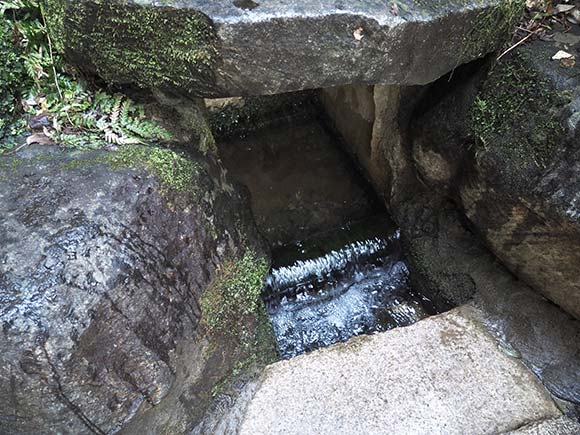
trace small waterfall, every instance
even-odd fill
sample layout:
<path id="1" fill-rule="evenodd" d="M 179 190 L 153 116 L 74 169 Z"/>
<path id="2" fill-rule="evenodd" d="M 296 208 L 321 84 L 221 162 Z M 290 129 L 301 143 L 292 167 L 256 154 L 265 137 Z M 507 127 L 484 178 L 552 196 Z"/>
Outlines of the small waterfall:
<path id="1" fill-rule="evenodd" d="M 415 292 L 409 284 L 409 272 L 402 258 L 400 232 L 392 227 L 385 227 L 383 222 L 378 231 L 367 231 L 360 240 L 346 240 L 344 234 L 350 234 L 351 228 L 343 229 L 340 235 L 327 235 L 343 242 L 340 247 L 326 241 L 307 241 L 297 247 L 316 245 L 318 256 L 307 255 L 273 268 L 267 280 L 264 297 L 276 336 L 281 357 L 287 358 L 341 341 L 356 335 L 373 333 L 411 324 L 435 312 L 434 306 L 428 298 Z M 322 252 L 327 245 L 336 247 Z M 309 250 L 300 248 L 297 253 L 303 253 Z"/>
<path id="2" fill-rule="evenodd" d="M 399 244 L 400 232 L 396 231 L 391 237 L 385 238 L 374 237 L 374 238 L 351 243 L 338 250 L 334 250 L 320 257 L 304 260 L 299 260 L 291 265 L 273 269 L 266 282 L 266 296 L 271 297 L 286 295 L 291 292 L 295 294 L 306 291 L 327 287 L 338 281 L 346 275 L 355 275 L 360 272 L 361 266 L 384 259 L 389 252 L 395 250 L 395 243 Z"/>

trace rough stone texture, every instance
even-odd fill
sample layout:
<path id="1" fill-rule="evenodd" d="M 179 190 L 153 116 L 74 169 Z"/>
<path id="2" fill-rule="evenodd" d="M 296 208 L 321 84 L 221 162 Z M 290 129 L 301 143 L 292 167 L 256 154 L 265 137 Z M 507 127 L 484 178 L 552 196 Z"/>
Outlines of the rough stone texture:
<path id="1" fill-rule="evenodd" d="M 545 144 L 550 137 L 540 134 L 538 138 L 530 138 L 541 119 L 561 119 L 561 125 L 575 125 L 575 99 L 566 107 L 523 110 L 521 115 L 530 122 L 511 125 L 516 113 L 506 116 L 509 131 L 516 131 L 516 153 L 501 146 L 501 142 L 489 142 L 486 147 L 474 144 L 468 126 L 471 108 L 488 68 L 487 60 L 483 60 L 457 69 L 454 73 L 423 89 L 400 88 L 406 97 L 399 97 L 398 115 L 381 126 L 375 112 L 375 122 L 367 131 L 386 138 L 374 158 L 386 160 L 388 179 L 370 176 L 377 191 L 381 192 L 395 219 L 402 229 L 409 255 L 412 282 L 425 294 L 436 292 L 438 298 L 449 299 L 453 304 L 474 303 L 485 313 L 484 323 L 506 343 L 506 348 L 519 354 L 555 396 L 575 406 L 580 403 L 580 325 L 565 313 L 509 274 L 479 243 L 473 233 L 462 227 L 466 220 L 453 210 L 455 206 L 450 200 L 468 205 L 467 214 L 497 256 L 517 275 L 571 312 L 577 309 L 579 235 L 573 216 L 566 216 L 566 210 L 572 210 L 577 192 L 577 142 L 574 129 L 569 129 L 568 137 L 561 131 L 554 137 L 553 154 L 544 154 L 554 159 L 551 165 L 543 169 L 522 159 L 539 151 L 531 145 Z M 356 93 L 358 105 L 348 106 L 353 97 L 345 98 L 335 91 L 333 99 L 328 106 L 345 118 L 359 119 L 360 99 L 369 100 L 362 92 Z M 543 70 L 562 89 L 574 90 L 576 78 L 564 78 L 562 71 L 549 62 L 549 50 L 534 54 L 534 59 L 544 59 Z M 483 193 L 477 207 L 466 201 L 468 189 L 473 185 L 482 187 Z M 511 213 L 514 202 L 520 205 L 522 215 L 530 218 L 520 226 Z M 351 150 L 371 149 L 370 144 L 350 143 Z M 354 121 L 339 129 L 345 138 Z M 500 244 L 503 229 L 503 237 L 514 236 L 510 243 Z M 528 87 L 533 96 L 538 92 L 537 82 Z M 384 103 L 388 98 L 377 99 L 376 88 L 372 99 Z M 538 182 L 553 189 L 536 188 Z M 542 219 L 531 219 L 539 212 Z M 487 160 L 483 169 L 478 163 Z"/>
<path id="2" fill-rule="evenodd" d="M 183 434 L 204 412 L 211 389 L 243 355 L 233 337 L 206 334 L 200 324 L 201 315 L 199 298 L 225 260 L 242 256 L 244 249 L 259 249 L 244 197 L 222 180 L 219 168 L 199 158 L 185 156 L 181 162 L 162 151 L 157 153 L 170 159 L 141 167 L 138 160 L 143 154 L 128 155 L 121 163 L 110 165 L 111 152 L 66 152 L 47 146 L 27 148 L 16 155 L 0 157 L 0 344 L 0 434 L 106 434 L 122 429 L 123 434 Z M 238 318 L 240 328 L 247 324 L 250 333 L 256 322 L 250 318 Z M 172 172 L 182 164 L 189 172 Z"/>
<path id="3" fill-rule="evenodd" d="M 580 321 L 573 318 L 509 273 L 472 233 L 463 227 L 463 218 L 451 203 L 438 199 L 431 191 L 414 195 L 414 201 L 407 203 L 402 209 L 399 217 L 411 272 L 412 284 L 424 293 L 439 292 L 453 303 L 468 303 L 477 308 L 482 322 L 499 341 L 505 353 L 521 359 L 540 379 L 551 393 L 559 399 L 562 407 L 573 413 L 577 412 L 580 401 Z"/>
<path id="4" fill-rule="evenodd" d="M 358 337 L 348 342 L 275 364 L 266 369 L 262 382 L 249 405 L 239 433 L 243 435 L 310 434 L 325 435 L 338 434 L 432 434 L 435 428 L 446 434 L 491 434 L 513 429 L 533 421 L 560 416 L 560 412 L 535 377 L 518 361 L 502 353 L 494 339 L 471 317 L 472 310 L 463 308 L 421 321 L 414 325 L 371 336 Z"/>
<path id="5" fill-rule="evenodd" d="M 422 182 L 432 189 L 445 192 L 453 189 L 456 180 L 464 174 L 467 159 L 471 156 L 469 134 L 465 127 L 466 118 L 475 99 L 479 88 L 489 69 L 490 59 L 483 59 L 471 63 L 455 70 L 451 75 L 444 77 L 423 91 L 420 99 L 414 108 L 411 122 L 408 128 L 413 166 Z"/>
<path id="6" fill-rule="evenodd" d="M 580 435 L 580 424 L 572 419 L 565 417 L 559 417 L 561 418 L 552 419 L 536 423 L 533 423 L 517 430 L 505 433 L 505 435 Z"/>
<path id="7" fill-rule="evenodd" d="M 580 262 L 580 224 L 578 208 L 580 145 L 577 130 L 580 88 L 577 66 L 567 69 L 550 60 L 554 52 L 565 46 L 558 42 L 563 34 L 578 44 L 579 36 L 556 33 L 555 42 L 538 41 L 520 48 L 493 67 L 489 79 L 484 82 L 490 63 L 485 59 L 466 65 L 427 87 L 405 87 L 387 86 L 338 88 L 323 91 L 323 100 L 327 113 L 397 220 L 403 204 L 424 186 L 457 199 L 469 220 L 501 261 L 516 275 L 574 316 L 580 317 L 580 280 L 577 266 Z M 478 91 L 483 85 L 483 89 L 474 105 Z M 535 98 L 539 91 L 545 98 Z"/>
<path id="8" fill-rule="evenodd" d="M 407 128 L 410 116 L 418 100 L 424 91 L 424 87 L 413 87 L 376 85 L 377 86 L 349 86 L 323 90 L 321 98 L 329 123 L 343 139 L 348 152 L 356 159 L 379 195 L 393 213 L 399 204 L 414 191 L 416 183 L 415 175 L 412 169 L 410 153 L 407 146 Z"/>
<path id="9" fill-rule="evenodd" d="M 490 108 L 479 112 L 474 129 L 480 134 L 473 149 L 474 156 L 465 172 L 466 176 L 460 184 L 459 193 L 467 216 L 483 236 L 494 253 L 517 275 L 554 302 L 576 317 L 580 319 L 580 282 L 578 266 L 580 262 L 580 143 L 577 129 L 580 87 L 577 73 L 580 69 L 565 70 L 554 65 L 549 59 L 558 48 L 547 42 L 539 41 L 520 50 L 497 66 L 485 86 L 481 98 Z M 525 114 L 514 114 L 509 108 L 504 114 L 497 104 L 510 108 L 520 104 L 517 95 L 535 95 L 539 90 L 548 97 L 540 101 L 526 102 Z M 512 118 L 504 128 L 499 117 Z M 522 77 L 521 71 L 529 75 Z"/>
<path id="10" fill-rule="evenodd" d="M 580 31 L 573 29 L 579 35 L 556 33 L 553 42 L 537 41 L 519 48 L 493 66 L 489 78 L 484 78 L 491 64 L 486 59 L 466 65 L 427 87 L 410 89 L 402 87 L 399 106 L 396 116 L 385 122 L 385 116 L 376 114 L 372 129 L 373 137 L 383 135 L 386 139 L 371 156 L 369 165 L 361 158 L 362 166 L 377 166 L 377 162 L 386 161 L 386 168 L 378 171 L 382 178 L 369 169 L 370 178 L 387 203 L 399 224 L 401 206 L 425 185 L 433 191 L 453 198 L 464 211 L 472 226 L 482 237 L 493 252 L 513 273 L 575 317 L 580 317 L 580 219 L 579 205 L 580 141 L 577 127 L 580 113 L 580 67 L 565 68 L 550 59 L 559 48 L 573 51 L 574 47 L 557 42 L 564 36 L 578 44 Z M 334 99 L 342 111 L 346 104 Z M 540 92 L 545 98 L 536 98 Z M 415 176 L 421 183 L 413 182 Z"/>
<path id="11" fill-rule="evenodd" d="M 425 84 L 433 81 L 460 65 L 494 50 L 512 21 L 519 15 L 518 2 L 507 0 L 446 0 L 435 2 L 404 0 L 391 4 L 381 0 L 368 0 L 352 2 L 335 0 L 265 0 L 258 2 L 246 0 L 187 0 L 122 2 L 118 0 L 96 1 L 46 0 L 53 39 L 65 50 L 69 59 L 84 68 L 118 83 L 134 83 L 153 88 L 169 88 L 197 96 L 216 97 L 259 95 L 350 84 Z"/>

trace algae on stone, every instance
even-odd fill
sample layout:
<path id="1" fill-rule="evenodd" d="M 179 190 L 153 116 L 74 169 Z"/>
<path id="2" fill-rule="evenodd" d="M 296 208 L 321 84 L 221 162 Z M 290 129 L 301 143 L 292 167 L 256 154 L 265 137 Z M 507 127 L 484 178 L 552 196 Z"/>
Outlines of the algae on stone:
<path id="1" fill-rule="evenodd" d="M 257 316 L 262 306 L 261 293 L 268 268 L 268 263 L 265 258 L 260 257 L 252 251 L 247 251 L 240 259 L 232 259 L 222 264 L 210 286 L 204 293 L 201 300 L 202 316 L 203 321 L 210 332 L 217 332 L 238 335 L 242 332 L 235 329 L 240 324 L 240 320 L 248 316 Z"/>
<path id="2" fill-rule="evenodd" d="M 202 14 L 194 10 L 175 9 L 169 5 L 163 6 L 141 5 L 135 2 L 107 1 L 94 0 L 81 2 L 66 0 L 43 0 L 51 35 L 56 47 L 64 50 L 71 60 L 83 69 L 96 73 L 108 81 L 119 83 L 135 83 L 144 88 L 195 88 L 211 81 L 213 65 L 216 59 L 215 32 L 212 23 Z M 75 53 L 71 52 L 70 47 L 75 47 Z"/>
<path id="3" fill-rule="evenodd" d="M 481 146 L 480 152 L 490 150 L 500 152 L 509 158 L 525 165 L 533 164 L 542 170 L 550 160 L 563 135 L 563 130 L 559 110 L 569 102 L 569 96 L 550 87 L 548 80 L 537 71 L 526 65 L 526 53 L 519 52 L 510 57 L 497 63 L 476 100 L 470 114 L 472 130 Z"/>

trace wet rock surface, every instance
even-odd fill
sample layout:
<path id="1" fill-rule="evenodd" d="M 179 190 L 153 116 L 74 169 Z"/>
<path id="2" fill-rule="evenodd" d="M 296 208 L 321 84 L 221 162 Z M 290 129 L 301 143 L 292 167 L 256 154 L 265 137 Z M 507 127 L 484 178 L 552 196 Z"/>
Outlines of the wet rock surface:
<path id="1" fill-rule="evenodd" d="M 348 342 L 275 364 L 267 368 L 253 397 L 247 406 L 239 433 L 243 435 L 304 434 L 430 434 L 436 427 L 444 434 L 485 434 L 509 431 L 534 421 L 561 416 L 560 412 L 536 378 L 517 360 L 503 353 L 496 342 L 474 318 L 474 309 L 463 308 L 421 321 L 414 325 L 367 337 L 358 337 Z"/>
<path id="2" fill-rule="evenodd" d="M 580 323 L 515 277 L 490 254 L 471 232 L 464 227 L 461 216 L 452 203 L 435 201 L 430 193 L 423 197 L 417 196 L 415 204 L 409 204 L 401 211 L 407 216 L 402 218 L 403 238 L 409 254 L 408 261 L 413 284 L 420 290 L 439 292 L 456 303 L 466 303 L 477 308 L 479 322 L 497 339 L 504 353 L 522 361 L 543 383 L 546 388 L 557 398 L 563 400 L 560 405 L 574 416 L 580 403 L 577 399 L 580 388 Z"/>
<path id="3" fill-rule="evenodd" d="M 0 432 L 4 434 L 101 434 L 110 433 L 183 434 L 204 412 L 212 386 L 242 357 L 235 340 L 206 334 L 201 326 L 200 297 L 225 259 L 243 255 L 243 249 L 260 250 L 249 214 L 244 214 L 245 197 L 220 180 L 220 170 L 203 159 L 157 149 L 169 167 L 158 162 L 156 167 L 138 164 L 140 153 L 111 162 L 113 152 L 65 152 L 56 148 L 32 146 L 14 156 L 0 156 L 0 349 Z M 252 331 L 256 320 L 241 318 L 238 323 Z M 182 164 L 188 172 L 173 172 Z M 176 175 L 172 182 L 167 174 Z"/>
<path id="4" fill-rule="evenodd" d="M 558 49 L 564 48 L 555 36 L 554 41 L 536 41 L 518 48 L 493 65 L 487 79 L 484 74 L 490 67 L 481 61 L 478 68 L 463 69 L 447 83 L 437 82 L 423 96 L 414 113 L 410 128 L 412 163 L 421 181 L 432 189 L 455 199 L 464 212 L 473 229 L 482 237 L 493 252 L 514 274 L 575 317 L 580 317 L 580 283 L 577 266 L 580 262 L 580 231 L 578 206 L 580 142 L 577 129 L 580 85 L 577 66 L 565 67 L 550 59 Z"/>
<path id="5" fill-rule="evenodd" d="M 469 1 L 447 0 L 434 3 L 410 0 L 393 3 L 371 0 L 353 2 L 334 0 L 298 0 L 288 1 L 174 0 L 167 2 L 142 1 L 138 2 L 52 0 L 48 2 L 49 22 L 55 42 L 64 48 L 69 58 L 83 68 L 118 83 L 136 83 L 148 88 L 165 88 L 205 97 L 220 97 L 270 94 L 355 83 L 424 84 L 431 82 L 462 64 L 494 50 L 512 21 L 518 14 L 511 2 L 500 0 Z"/>

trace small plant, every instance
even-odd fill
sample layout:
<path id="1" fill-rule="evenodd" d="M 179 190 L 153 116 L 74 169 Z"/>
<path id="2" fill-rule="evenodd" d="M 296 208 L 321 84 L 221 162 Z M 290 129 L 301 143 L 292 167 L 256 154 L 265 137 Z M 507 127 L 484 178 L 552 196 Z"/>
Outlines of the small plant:
<path id="1" fill-rule="evenodd" d="M 240 337 L 244 335 L 244 331 L 237 330 L 243 323 L 242 319 L 249 316 L 258 316 L 262 304 L 261 295 L 264 279 L 268 269 L 267 261 L 263 258 L 259 257 L 252 251 L 247 251 L 241 259 L 225 261 L 217 272 L 217 275 L 204 293 L 201 300 L 202 318 L 206 326 L 210 332 L 224 333 Z"/>
<path id="2" fill-rule="evenodd" d="M 3 116 L 0 122 L 0 137 L 15 118 L 16 107 L 20 106 L 33 122 L 29 122 L 29 127 L 36 133 L 28 138 L 27 143 L 57 143 L 63 146 L 79 148 L 99 148 L 108 144 L 121 145 L 173 140 L 171 134 L 148 118 L 143 107 L 122 94 L 111 95 L 102 91 L 93 92 L 82 82 L 66 71 L 65 64 L 61 57 L 54 49 L 45 21 L 41 4 L 35 0 L 0 0 L 0 51 L 8 61 L 0 71 L 0 114 L 7 113 L 12 116 Z M 24 133 L 26 123 L 13 124 L 10 134 Z"/>

